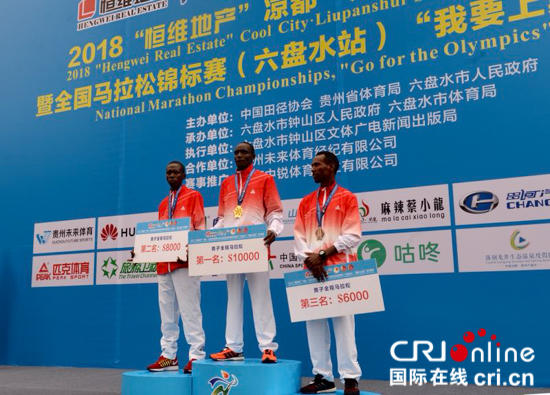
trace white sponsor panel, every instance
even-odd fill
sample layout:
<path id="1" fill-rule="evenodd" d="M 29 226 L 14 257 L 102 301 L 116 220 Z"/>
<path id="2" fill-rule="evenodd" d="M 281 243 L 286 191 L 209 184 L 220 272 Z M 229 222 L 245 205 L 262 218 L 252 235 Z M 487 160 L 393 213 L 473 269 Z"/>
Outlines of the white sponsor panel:
<path id="1" fill-rule="evenodd" d="M 98 252 L 96 260 L 96 285 L 124 284 L 157 283 L 156 262 L 150 263 L 141 263 L 129 261 L 130 255 L 130 250 L 117 251 Z"/>
<path id="2" fill-rule="evenodd" d="M 301 199 L 291 199 L 282 201 L 283 207 L 283 219 L 284 227 L 282 233 L 278 237 L 294 237 L 294 225 L 298 210 Z"/>
<path id="3" fill-rule="evenodd" d="M 152 212 L 148 213 L 141 213 L 137 214 L 103 217 L 98 218 L 98 237 L 97 248 L 98 250 L 105 249 L 128 248 L 134 246 L 134 238 L 135 236 L 137 223 L 153 221 L 157 220 L 158 216 L 158 212 Z"/>
<path id="4" fill-rule="evenodd" d="M 441 231 L 412 232 L 393 234 L 369 235 L 363 236 L 357 250 L 359 260 L 370 259 L 376 259 L 378 266 L 379 275 L 409 274 L 438 273 L 454 273 L 454 267 L 452 234 L 450 230 Z"/>
<path id="5" fill-rule="evenodd" d="M 285 273 L 292 272 L 303 269 L 303 260 L 295 255 L 294 250 L 294 240 L 277 240 L 272 243 L 270 251 L 271 271 L 270 275 L 271 279 L 283 279 Z"/>
<path id="6" fill-rule="evenodd" d="M 547 238 L 550 233 L 550 224 L 495 227 L 488 227 L 473 229 L 457 229 L 457 239 L 459 271 L 462 272 L 508 271 L 550 269 L 550 245 Z"/>
<path id="7" fill-rule="evenodd" d="M 261 272 L 268 271 L 268 254 L 263 239 L 266 233 L 266 225 L 262 224 L 202 231 L 194 231 L 189 234 L 189 275 L 194 276 Z"/>
<path id="8" fill-rule="evenodd" d="M 214 221 L 218 222 L 217 221 L 218 215 L 218 208 L 217 206 L 215 207 L 206 207 L 205 210 L 205 217 L 206 229 L 212 229 L 215 224 Z"/>
<path id="9" fill-rule="evenodd" d="M 41 223 L 36 223 L 34 227 L 34 233 L 33 254 L 39 254 L 61 252 L 91 250 L 95 249 L 95 218 L 90 218 L 86 219 L 72 220 Z"/>
<path id="10" fill-rule="evenodd" d="M 448 185 L 437 185 L 431 186 L 358 193 L 356 193 L 362 225 L 362 230 L 367 232 L 389 230 L 419 228 L 450 226 L 450 214 Z"/>
<path id="11" fill-rule="evenodd" d="M 532 220 L 550 219 L 550 175 L 533 176 L 463 183 L 453 184 L 453 191 L 455 211 L 455 220 L 457 225 L 494 223 L 527 221 Z"/>
<path id="12" fill-rule="evenodd" d="M 328 278 L 321 282 L 317 281 L 308 270 L 299 271 L 285 274 L 285 282 L 290 314 L 292 322 L 296 322 L 343 316 L 384 311 L 384 305 L 379 277 L 374 259 L 366 261 L 358 261 L 345 264 L 333 265 L 327 268 Z"/>
<path id="13" fill-rule="evenodd" d="M 146 263 L 151 262 L 174 262 L 180 259 L 186 262 L 187 258 L 187 249 L 190 221 L 190 217 L 186 217 L 159 221 L 143 222 L 137 224 L 134 250 L 135 254 L 134 258 L 134 262 Z"/>
<path id="14" fill-rule="evenodd" d="M 81 254 L 53 255 L 47 256 L 39 256 L 33 257 L 32 272 L 32 287 L 72 286 L 89 285 L 93 285 L 94 253 L 83 253 Z"/>

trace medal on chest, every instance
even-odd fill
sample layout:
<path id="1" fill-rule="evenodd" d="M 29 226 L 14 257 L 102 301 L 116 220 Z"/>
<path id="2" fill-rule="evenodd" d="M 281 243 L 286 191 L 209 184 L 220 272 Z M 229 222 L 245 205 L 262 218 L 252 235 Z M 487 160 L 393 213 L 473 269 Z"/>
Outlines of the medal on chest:
<path id="1" fill-rule="evenodd" d="M 237 205 L 233 212 L 234 213 L 234 217 L 237 219 L 241 218 L 244 214 L 244 210 L 242 206 L 243 201 L 250 181 L 256 169 L 252 169 L 244 185 L 240 191 L 239 193 L 238 176 L 239 175 L 235 175 L 235 188 L 237 192 Z"/>
<path id="2" fill-rule="evenodd" d="M 241 205 L 237 205 L 233 212 L 234 212 L 234 217 L 237 219 L 241 218 L 244 212 L 242 207 Z"/>
<path id="3" fill-rule="evenodd" d="M 330 203 L 336 192 L 338 186 L 337 183 L 321 208 L 319 202 L 319 198 L 320 190 L 318 191 L 317 196 L 316 202 L 317 206 L 317 218 L 318 226 L 315 233 L 317 240 L 321 241 L 324 237 L 325 233 L 322 227 L 323 218 Z"/>
<path id="4" fill-rule="evenodd" d="M 168 213 L 169 219 L 172 219 L 174 214 L 178 199 L 179 194 L 182 188 L 181 185 L 177 192 L 175 192 L 171 191 L 168 197 Z"/>

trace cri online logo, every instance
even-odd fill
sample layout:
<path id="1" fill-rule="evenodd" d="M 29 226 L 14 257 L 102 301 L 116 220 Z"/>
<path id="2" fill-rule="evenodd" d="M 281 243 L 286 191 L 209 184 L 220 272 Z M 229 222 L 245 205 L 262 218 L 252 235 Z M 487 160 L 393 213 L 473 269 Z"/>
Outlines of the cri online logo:
<path id="1" fill-rule="evenodd" d="M 410 343 L 407 341 L 398 341 L 393 344 L 390 351 L 393 359 L 400 362 L 414 362 L 418 361 L 419 349 L 429 362 L 442 362 L 446 361 L 446 341 L 441 341 L 441 354 L 432 356 L 434 348 L 433 342 L 427 341 L 413 341 L 412 357 L 410 357 L 410 349 L 408 353 L 400 350 L 411 347 L 405 347 Z M 470 351 L 465 345 L 458 343 L 451 347 L 449 354 L 454 361 L 459 362 L 463 362 L 470 356 L 472 362 L 491 362 L 493 357 L 496 358 L 496 362 L 501 362 L 501 355 L 500 342 L 496 342 L 496 335 L 492 334 L 485 350 L 479 346 Z M 517 362 L 518 358 L 518 354 L 523 362 L 529 362 L 533 361 L 535 357 L 534 350 L 528 347 L 522 349 L 519 353 L 515 348 L 509 347 L 504 352 L 504 362 Z M 470 344 L 477 338 L 473 332 L 469 331 L 464 333 L 463 338 L 464 342 Z M 487 332 L 482 328 L 478 330 L 477 335 L 480 339 L 486 336 Z M 403 357 L 402 354 L 408 354 L 409 357 Z M 399 347 L 399 357 L 397 352 Z"/>
<path id="2" fill-rule="evenodd" d="M 101 237 L 103 241 L 108 241 L 106 240 L 110 237 L 113 241 L 117 239 L 118 235 L 118 231 L 117 227 L 112 224 L 108 224 L 102 229 L 101 233 Z"/>
<path id="3" fill-rule="evenodd" d="M 528 247 L 530 244 L 527 240 L 520 236 L 519 237 L 520 232 L 521 231 L 518 230 L 514 231 L 510 238 L 510 244 L 513 249 L 519 251 L 524 249 Z"/>
<path id="4" fill-rule="evenodd" d="M 209 380 L 209 384 L 211 385 L 212 390 L 211 395 L 220 395 L 218 394 L 227 395 L 231 391 L 232 387 L 238 386 L 238 380 L 235 375 L 231 375 L 225 371 L 221 370 L 222 377 L 214 377 Z"/>

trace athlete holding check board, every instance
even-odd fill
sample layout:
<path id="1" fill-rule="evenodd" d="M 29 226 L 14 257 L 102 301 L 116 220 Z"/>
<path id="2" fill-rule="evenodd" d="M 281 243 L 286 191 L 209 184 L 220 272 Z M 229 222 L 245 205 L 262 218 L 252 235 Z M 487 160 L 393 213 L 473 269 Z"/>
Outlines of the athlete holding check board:
<path id="1" fill-rule="evenodd" d="M 331 152 L 321 151 L 312 160 L 312 175 L 315 182 L 320 184 L 320 188 L 304 197 L 300 203 L 294 229 L 295 254 L 305 260 L 305 266 L 318 281 L 324 281 L 328 276 L 326 267 L 356 261 L 357 257 L 352 249 L 360 242 L 361 228 L 357 199 L 351 192 L 337 184 L 335 177 L 339 167 L 338 158 Z M 301 388 L 300 392 L 308 394 L 336 392 L 330 353 L 330 332 L 328 320 L 325 318 L 306 321 L 309 349 L 315 377 L 311 383 Z M 337 347 L 338 369 L 341 378 L 345 385 L 345 395 L 359 395 L 358 382 L 362 372 L 357 359 L 357 351 L 355 339 L 355 323 L 353 315 L 332 318 Z"/>
<path id="2" fill-rule="evenodd" d="M 250 143 L 242 142 L 235 147 L 234 154 L 235 163 L 237 167 L 237 173 L 225 179 L 221 186 L 219 199 L 218 220 L 214 229 L 263 224 L 267 224 L 267 234 L 263 242 L 268 248 L 283 229 L 283 207 L 273 177 L 253 167 L 255 155 L 254 147 Z M 218 361 L 243 360 L 243 294 L 245 279 L 247 279 L 251 298 L 256 335 L 262 355 L 262 363 L 273 363 L 277 361 L 275 354 L 279 345 L 274 340 L 276 333 L 276 328 L 270 292 L 270 275 L 268 269 L 268 262 L 265 261 L 266 272 L 239 274 L 227 274 L 228 301 L 226 325 L 226 341 L 225 348 L 220 352 L 209 355 L 212 359 Z"/>

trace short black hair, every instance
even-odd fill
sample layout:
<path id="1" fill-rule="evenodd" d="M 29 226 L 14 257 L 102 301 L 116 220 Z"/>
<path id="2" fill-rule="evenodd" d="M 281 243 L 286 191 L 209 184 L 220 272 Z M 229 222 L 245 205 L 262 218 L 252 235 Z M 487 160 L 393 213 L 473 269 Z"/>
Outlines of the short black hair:
<path id="1" fill-rule="evenodd" d="M 252 150 L 252 154 L 255 155 L 255 151 L 254 146 L 250 143 L 246 141 L 243 141 L 239 143 L 236 145 L 244 144 L 248 145 L 251 149 Z"/>
<path id="2" fill-rule="evenodd" d="M 326 163 L 330 165 L 330 164 L 334 164 L 335 168 L 335 175 L 338 171 L 340 166 L 339 161 L 336 155 L 333 153 L 329 151 L 319 151 L 316 155 L 316 156 L 320 155 L 324 155 L 325 164 Z"/>
<path id="3" fill-rule="evenodd" d="M 180 165 L 183 171 L 183 174 L 186 174 L 186 172 L 184 164 L 182 162 L 175 160 L 171 161 L 167 164 L 167 166 L 171 164 L 176 164 Z"/>

